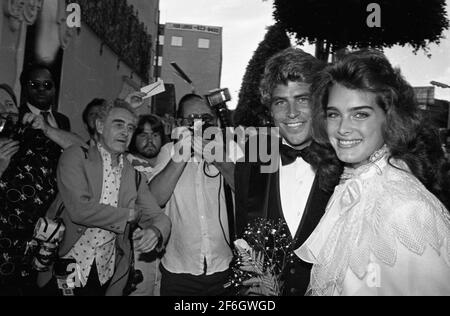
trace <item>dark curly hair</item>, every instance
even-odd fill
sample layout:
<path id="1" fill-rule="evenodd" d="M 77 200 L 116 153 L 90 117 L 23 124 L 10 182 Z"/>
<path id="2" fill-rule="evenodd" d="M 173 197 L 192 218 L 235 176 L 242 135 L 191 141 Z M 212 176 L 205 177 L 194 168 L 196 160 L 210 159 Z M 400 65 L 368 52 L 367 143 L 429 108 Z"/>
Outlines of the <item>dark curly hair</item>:
<path id="1" fill-rule="evenodd" d="M 450 188 L 448 184 L 449 167 L 440 143 L 438 131 L 424 117 L 418 105 L 413 87 L 403 78 L 399 69 L 394 69 L 383 53 L 375 50 L 362 50 L 349 54 L 335 64 L 329 66 L 318 76 L 313 84 L 313 137 L 320 144 L 327 145 L 329 141 L 326 125 L 326 115 L 330 89 L 337 83 L 349 89 L 370 92 L 376 94 L 376 102 L 386 114 L 386 122 L 383 127 L 383 136 L 386 144 L 391 152 L 391 159 L 404 161 L 416 177 L 449 208 Z M 329 179 L 334 182 L 337 179 Z"/>

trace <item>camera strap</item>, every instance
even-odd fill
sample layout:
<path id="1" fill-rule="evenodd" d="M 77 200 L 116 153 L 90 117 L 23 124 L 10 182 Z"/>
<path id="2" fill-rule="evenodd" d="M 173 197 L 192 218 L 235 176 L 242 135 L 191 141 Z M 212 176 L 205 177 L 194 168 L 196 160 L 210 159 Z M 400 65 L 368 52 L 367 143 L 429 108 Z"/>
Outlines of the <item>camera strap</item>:
<path id="1" fill-rule="evenodd" d="M 123 291 L 123 295 L 126 296 L 130 296 L 135 290 L 136 292 L 136 285 L 138 284 L 134 284 L 134 277 L 136 269 L 135 268 L 135 252 L 133 236 L 134 231 L 138 228 L 138 224 L 132 224 L 130 227 L 129 237 L 131 249 L 131 259 L 129 273 L 127 283 Z M 142 177 L 141 173 L 136 170 L 135 171 L 135 177 L 136 191 L 138 194 L 140 186 L 141 185 Z"/>
<path id="2" fill-rule="evenodd" d="M 225 183 L 224 190 L 225 195 L 225 199 L 227 211 L 229 226 L 230 244 L 233 245 L 234 241 L 237 239 L 236 232 L 235 218 L 234 207 L 232 191 L 229 185 Z"/>
<path id="3" fill-rule="evenodd" d="M 57 224 L 57 226 L 49 237 L 46 242 L 48 242 L 47 243 L 51 241 L 59 231 L 61 227 L 63 224 L 62 220 L 58 219 L 55 221 Z M 47 219 L 45 219 L 46 226 L 45 228 L 45 232 L 48 228 L 49 224 Z"/>

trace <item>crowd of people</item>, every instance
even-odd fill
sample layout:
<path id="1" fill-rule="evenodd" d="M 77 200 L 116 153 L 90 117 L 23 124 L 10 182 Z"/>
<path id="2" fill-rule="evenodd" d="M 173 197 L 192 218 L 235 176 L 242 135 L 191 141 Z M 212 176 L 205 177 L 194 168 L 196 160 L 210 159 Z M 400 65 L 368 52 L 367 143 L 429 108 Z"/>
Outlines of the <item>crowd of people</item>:
<path id="1" fill-rule="evenodd" d="M 354 51 L 333 64 L 326 64 L 299 49 L 288 48 L 268 60 L 260 89 L 263 103 L 271 113 L 274 128 L 279 128 L 279 168 L 271 173 L 260 172 L 264 161 L 250 161 L 251 149 L 233 142 L 226 144 L 216 139 L 194 138 L 196 122 L 201 121 L 208 126 L 220 126 L 218 115 L 202 96 L 190 94 L 181 99 L 178 112 L 180 139 L 168 139 L 162 120 L 154 115 L 137 116 L 133 107 L 125 101 L 96 99 L 87 105 L 82 117 L 90 136 L 89 141 L 71 133 L 69 119 L 55 110 L 56 85 L 50 70 L 38 64 L 24 70 L 21 79 L 24 96 L 20 106 L 11 88 L 0 84 L 0 112 L 2 121 L 13 125 L 10 133 L 0 133 L 0 296 L 54 295 L 97 296 L 226 296 L 235 294 L 228 286 L 234 254 L 234 242 L 254 219 L 284 220 L 295 257 L 281 273 L 285 296 L 324 295 L 450 295 L 450 168 L 441 146 L 438 133 L 421 113 L 412 88 L 381 52 L 372 50 Z M 32 244 L 36 225 L 42 217 L 60 221 L 65 229 L 56 252 L 40 261 L 44 268 L 36 269 L 36 257 L 43 248 Z M 232 158 L 216 160 L 202 154 L 210 142 L 218 142 Z M 266 284 L 257 278 L 245 283 L 247 295 L 266 295 Z M 173 156 L 187 146 L 200 161 L 178 161 Z"/>

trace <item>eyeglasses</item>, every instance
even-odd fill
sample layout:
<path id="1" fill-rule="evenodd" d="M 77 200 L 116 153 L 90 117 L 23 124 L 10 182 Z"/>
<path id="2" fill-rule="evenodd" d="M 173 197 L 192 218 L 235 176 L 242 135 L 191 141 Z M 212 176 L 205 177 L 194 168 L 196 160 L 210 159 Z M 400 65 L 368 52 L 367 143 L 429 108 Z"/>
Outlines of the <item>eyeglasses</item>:
<path id="1" fill-rule="evenodd" d="M 202 121 L 202 122 L 207 124 L 214 125 L 215 121 L 215 117 L 209 114 L 193 114 L 189 116 L 181 119 L 181 124 L 184 126 L 190 126 L 194 124 L 196 120 L 197 121 Z"/>
<path id="2" fill-rule="evenodd" d="M 31 89 L 35 89 L 36 90 L 42 88 L 43 88 L 48 91 L 52 90 L 54 88 L 54 84 L 53 81 L 48 80 L 42 82 L 34 80 L 30 80 L 28 83 L 28 85 Z"/>

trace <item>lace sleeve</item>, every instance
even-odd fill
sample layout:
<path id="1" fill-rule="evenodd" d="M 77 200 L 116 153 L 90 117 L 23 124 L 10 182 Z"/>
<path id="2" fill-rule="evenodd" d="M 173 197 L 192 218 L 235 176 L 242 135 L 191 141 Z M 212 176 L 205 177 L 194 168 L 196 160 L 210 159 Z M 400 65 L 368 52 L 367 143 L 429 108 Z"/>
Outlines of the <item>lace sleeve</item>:
<path id="1" fill-rule="evenodd" d="M 450 262 L 450 252 L 448 240 L 450 239 L 450 217 L 448 212 L 439 200 L 418 183 L 414 183 L 415 178 L 400 184 L 390 186 L 391 197 L 386 199 L 382 205 L 383 208 L 391 209 L 392 214 L 385 219 L 386 227 L 406 249 L 415 254 L 421 256 L 426 252 L 427 248 L 431 247 L 438 255 L 443 257 L 447 263 Z"/>

